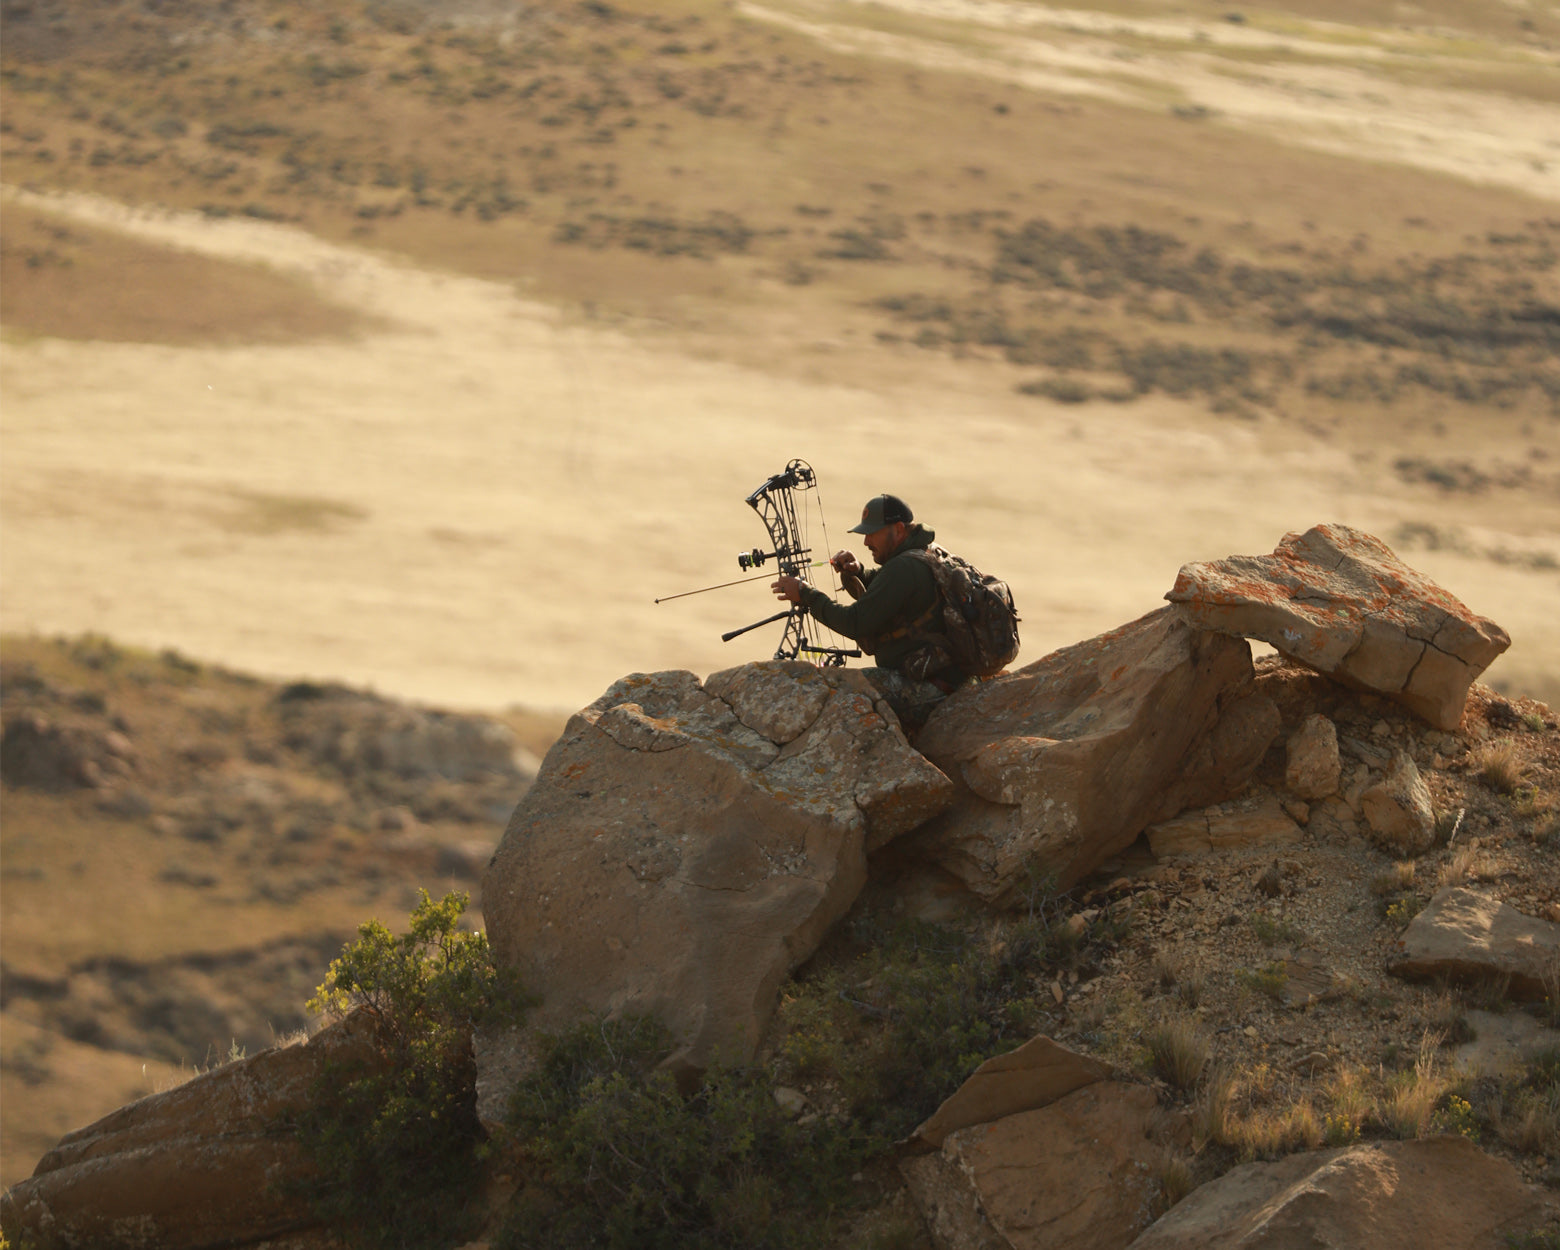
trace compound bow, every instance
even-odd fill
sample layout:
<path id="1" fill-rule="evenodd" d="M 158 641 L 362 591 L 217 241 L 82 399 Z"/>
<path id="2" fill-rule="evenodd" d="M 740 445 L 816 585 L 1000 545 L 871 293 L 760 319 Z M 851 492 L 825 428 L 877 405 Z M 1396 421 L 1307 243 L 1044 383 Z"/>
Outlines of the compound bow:
<path id="1" fill-rule="evenodd" d="M 767 551 L 757 548 L 738 554 L 738 565 L 744 570 L 762 567 L 771 558 L 777 562 L 779 574 L 795 577 L 810 586 L 811 548 L 797 506 L 797 492 L 816 489 L 816 473 L 806 462 L 794 458 L 781 473 L 771 476 L 747 497 L 746 503 L 755 510 L 770 534 L 773 550 Z M 860 657 L 861 650 L 820 643 L 822 628 L 799 603 L 789 609 L 722 635 L 723 642 L 781 619 L 786 624 L 774 659 L 796 659 L 804 655 L 825 666 L 842 666 L 847 657 Z"/>

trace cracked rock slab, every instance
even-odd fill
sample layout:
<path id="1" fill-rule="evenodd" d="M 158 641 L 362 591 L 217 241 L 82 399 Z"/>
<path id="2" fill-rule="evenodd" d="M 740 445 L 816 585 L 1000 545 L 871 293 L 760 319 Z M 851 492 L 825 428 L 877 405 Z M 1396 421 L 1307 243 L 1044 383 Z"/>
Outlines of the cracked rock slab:
<path id="1" fill-rule="evenodd" d="M 1330 524 L 1286 536 L 1270 556 L 1241 556 L 1184 566 L 1167 597 L 1187 621 L 1202 628 L 1263 640 L 1291 658 L 1354 687 L 1389 696 L 1445 731 L 1458 728 L 1470 684 L 1511 644 L 1505 629 L 1474 613 L 1452 595 L 1404 563 L 1378 538 L 1344 525 Z"/>
<path id="2" fill-rule="evenodd" d="M 860 673 L 793 662 L 765 662 L 716 673 L 703 683 L 687 671 L 630 675 L 572 718 L 514 813 L 483 880 L 483 906 L 495 957 L 543 999 L 531 1024 L 553 1030 L 598 1013 L 651 1015 L 665 1023 L 681 1044 L 674 1065 L 701 1068 L 717 1053 L 735 1061 L 750 1058 L 784 977 L 809 956 L 865 884 L 867 853 L 939 812 L 952 794 L 949 779 L 908 746 L 895 720 Z"/>
<path id="3" fill-rule="evenodd" d="M 1186 812 L 1168 821 L 1149 826 L 1144 833 L 1156 858 L 1163 859 L 1173 855 L 1198 856 L 1232 851 L 1293 845 L 1303 841 L 1304 833 L 1273 793 L 1249 795 L 1207 808 Z"/>

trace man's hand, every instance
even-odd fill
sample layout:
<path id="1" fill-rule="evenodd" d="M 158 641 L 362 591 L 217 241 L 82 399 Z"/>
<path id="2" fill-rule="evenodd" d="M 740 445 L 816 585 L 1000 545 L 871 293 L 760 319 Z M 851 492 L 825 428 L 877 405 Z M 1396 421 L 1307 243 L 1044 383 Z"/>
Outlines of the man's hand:
<path id="1" fill-rule="evenodd" d="M 802 584 L 798 578 L 790 576 L 782 576 L 773 583 L 771 588 L 777 598 L 796 604 L 801 603 L 801 590 Z"/>
<path id="2" fill-rule="evenodd" d="M 848 550 L 841 550 L 831 557 L 830 563 L 836 571 L 842 575 L 854 575 L 859 577 L 863 571 L 863 567 L 854 553 Z"/>

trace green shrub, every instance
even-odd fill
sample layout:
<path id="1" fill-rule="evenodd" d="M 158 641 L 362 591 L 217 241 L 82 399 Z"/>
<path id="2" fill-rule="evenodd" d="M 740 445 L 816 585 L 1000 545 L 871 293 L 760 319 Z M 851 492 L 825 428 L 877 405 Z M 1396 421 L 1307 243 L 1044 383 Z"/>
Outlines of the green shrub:
<path id="1" fill-rule="evenodd" d="M 866 1131 L 886 1142 L 902 1137 L 937 1107 L 982 1061 L 1027 1041 L 1039 1025 L 1044 1005 L 1034 994 L 1037 972 L 1060 954 L 1045 925 L 1031 921 L 1013 922 L 990 942 L 956 929 L 913 920 L 883 922 L 869 914 L 852 925 L 851 939 L 861 947 L 858 955 L 796 984 L 794 995 L 783 1003 L 782 1067 L 794 1074 L 827 1080 L 836 1088 L 846 1110 Z"/>
<path id="2" fill-rule="evenodd" d="M 496 1243 L 500 1250 L 788 1250 L 829 1244 L 838 1215 L 852 1197 L 852 1176 L 872 1146 L 865 1136 L 844 1119 L 814 1115 L 794 1120 L 776 1103 L 772 1078 L 760 1068 L 713 1066 L 693 1093 L 684 1097 L 670 1073 L 655 1066 L 672 1046 L 668 1031 L 650 1020 L 587 1022 L 549 1040 L 536 1070 L 517 1087 L 509 1122 L 528 1174 L 537 1181 L 521 1194 Z"/>
<path id="3" fill-rule="evenodd" d="M 1254 934 L 1264 946 L 1271 946 L 1279 943 L 1294 944 L 1301 942 L 1304 935 L 1293 925 L 1286 921 L 1275 919 L 1261 912 L 1254 912 L 1249 919 Z"/>
<path id="4" fill-rule="evenodd" d="M 1061 403 L 1071 404 L 1087 402 L 1094 394 L 1087 383 L 1071 378 L 1046 378 L 1021 384 L 1018 388 L 1020 393 L 1046 397 Z"/>
<path id="5" fill-rule="evenodd" d="M 1446 1095 L 1431 1117 L 1432 1128 L 1443 1133 L 1456 1133 L 1476 1142 L 1480 1139 L 1480 1130 L 1471 1105 L 1467 1100 L 1453 1093 Z"/>
<path id="6" fill-rule="evenodd" d="M 1268 996 L 1275 1001 L 1283 1001 L 1287 988 L 1288 981 L 1287 966 L 1283 961 L 1275 961 L 1265 964 L 1262 968 L 1254 970 L 1242 970 L 1239 975 L 1241 983 Z"/>
<path id="7" fill-rule="evenodd" d="M 476 1111 L 471 1029 L 483 1018 L 520 1009 L 519 990 L 493 967 L 485 934 L 457 929 L 469 896 L 451 892 L 435 903 L 424 890 L 406 934 L 397 937 L 377 921 L 367 921 L 334 962 L 309 1008 L 339 1018 L 360 1008 L 374 1015 L 387 1064 L 383 1070 L 330 1071 L 321 1081 L 309 1110 L 293 1125 L 319 1172 L 304 1191 L 314 1210 L 355 1244 L 381 1249 L 421 1247 L 440 1240 L 453 1244 L 472 1231 L 486 1142 Z"/>

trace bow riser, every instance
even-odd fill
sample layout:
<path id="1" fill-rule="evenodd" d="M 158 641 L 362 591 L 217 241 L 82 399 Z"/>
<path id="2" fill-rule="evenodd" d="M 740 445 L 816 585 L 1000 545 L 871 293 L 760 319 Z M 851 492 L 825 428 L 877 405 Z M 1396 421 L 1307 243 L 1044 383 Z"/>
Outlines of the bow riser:
<path id="1" fill-rule="evenodd" d="M 738 555 L 739 566 L 745 570 L 763 565 L 768 559 L 776 560 L 780 575 L 793 577 L 810 586 L 811 549 L 804 537 L 795 499 L 796 491 L 816 488 L 816 473 L 805 462 L 793 459 L 783 472 L 772 476 L 745 500 L 756 512 L 770 534 L 773 550 L 766 552 L 756 549 Z M 821 645 L 816 637 L 817 626 L 802 605 L 795 605 L 788 611 L 723 635 L 726 640 L 782 618 L 786 622 L 774 659 L 793 660 L 804 654 L 817 657 L 820 664 L 840 667 L 848 656 L 859 656 L 861 651 Z"/>

